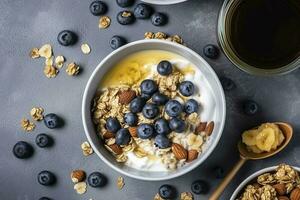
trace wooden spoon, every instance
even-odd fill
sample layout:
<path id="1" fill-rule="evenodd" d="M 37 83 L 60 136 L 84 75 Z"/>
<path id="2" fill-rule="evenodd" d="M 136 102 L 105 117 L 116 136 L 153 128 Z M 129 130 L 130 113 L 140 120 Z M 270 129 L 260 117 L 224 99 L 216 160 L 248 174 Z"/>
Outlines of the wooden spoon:
<path id="1" fill-rule="evenodd" d="M 210 197 L 209 200 L 216 200 L 220 197 L 224 190 L 234 177 L 237 173 L 239 170 L 247 160 L 257 160 L 262 159 L 273 156 L 279 152 L 287 146 L 291 139 L 293 134 L 293 129 L 291 125 L 287 123 L 281 122 L 275 122 L 276 125 L 280 128 L 284 135 L 285 139 L 281 145 L 280 147 L 279 147 L 275 150 L 270 152 L 256 153 L 251 152 L 247 150 L 246 145 L 241 141 L 240 140 L 238 144 L 238 148 L 240 155 L 240 159 L 226 176 L 222 182 L 220 184 L 215 190 Z"/>

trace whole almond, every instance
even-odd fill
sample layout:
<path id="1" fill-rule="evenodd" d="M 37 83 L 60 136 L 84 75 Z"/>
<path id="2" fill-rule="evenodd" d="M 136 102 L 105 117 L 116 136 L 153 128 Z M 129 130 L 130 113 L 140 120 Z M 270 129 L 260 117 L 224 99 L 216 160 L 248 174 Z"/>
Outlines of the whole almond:
<path id="1" fill-rule="evenodd" d="M 212 121 L 210 122 L 209 122 L 205 129 L 205 131 L 206 135 L 210 136 L 212 134 L 214 127 L 214 122 Z"/>
<path id="2" fill-rule="evenodd" d="M 114 153 L 118 155 L 121 154 L 122 154 L 123 150 L 122 149 L 119 145 L 115 144 L 111 144 L 113 145 L 108 145 Z"/>
<path id="3" fill-rule="evenodd" d="M 129 127 L 128 129 L 131 136 L 133 137 L 137 137 L 137 127 Z"/>
<path id="4" fill-rule="evenodd" d="M 286 196 L 280 196 L 279 195 L 278 200 L 291 200 Z"/>
<path id="5" fill-rule="evenodd" d="M 81 182 L 85 179 L 86 175 L 84 171 L 82 170 L 73 170 L 71 173 L 71 179 L 73 183 L 76 183 Z"/>
<path id="6" fill-rule="evenodd" d="M 173 153 L 178 160 L 187 159 L 187 150 L 185 149 L 184 148 L 182 145 L 175 143 L 173 143 L 171 148 Z"/>
<path id="7" fill-rule="evenodd" d="M 300 200 L 300 188 L 294 188 L 290 194 L 290 200 Z"/>
<path id="8" fill-rule="evenodd" d="M 189 150 L 187 156 L 187 162 L 190 162 L 196 159 L 197 159 L 198 155 L 198 151 L 196 150 Z"/>
<path id="9" fill-rule="evenodd" d="M 281 183 L 273 185 L 273 188 L 275 188 L 276 192 L 281 196 L 286 194 L 286 189 L 285 184 L 279 184 Z"/>
<path id="10" fill-rule="evenodd" d="M 135 97 L 136 95 L 135 91 L 131 90 L 127 90 L 125 91 L 121 91 L 118 93 L 119 99 L 119 101 L 120 103 L 125 105 L 130 103 Z"/>
<path id="11" fill-rule="evenodd" d="M 114 134 L 108 131 L 106 131 L 103 135 L 104 140 L 105 139 L 109 139 L 114 137 Z"/>
<path id="12" fill-rule="evenodd" d="M 200 122 L 195 129 L 195 133 L 198 134 L 203 131 L 205 131 L 207 124 L 207 122 Z"/>

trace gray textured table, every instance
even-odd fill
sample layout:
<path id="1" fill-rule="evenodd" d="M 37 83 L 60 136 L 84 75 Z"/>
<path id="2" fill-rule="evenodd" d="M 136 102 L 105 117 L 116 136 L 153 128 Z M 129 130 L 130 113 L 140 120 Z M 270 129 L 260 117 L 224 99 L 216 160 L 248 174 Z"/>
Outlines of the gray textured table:
<path id="1" fill-rule="evenodd" d="M 98 18 L 93 16 L 89 12 L 88 7 L 91 1 L 72 0 L 0 0 L 0 58 L 1 62 L 0 71 L 0 130 L 1 134 L 0 145 L 0 198 L 4 200 L 33 200 L 45 195 L 57 200 L 62 199 L 87 199 L 91 198 L 95 200 L 118 199 L 144 200 L 152 199 L 162 182 L 144 182 L 126 178 L 126 186 L 122 191 L 118 191 L 115 185 L 115 181 L 118 174 L 103 163 L 95 154 L 89 157 L 82 156 L 80 145 L 82 141 L 86 140 L 81 120 L 81 99 L 86 82 L 97 64 L 111 51 L 108 44 L 110 37 L 115 34 L 120 34 L 132 41 L 142 39 L 145 31 L 162 31 L 183 36 L 187 45 L 201 55 L 203 46 L 208 43 L 216 43 L 216 23 L 218 11 L 222 5 L 222 0 L 191 0 L 182 4 L 165 7 L 156 7 L 156 10 L 168 12 L 170 20 L 168 25 L 162 28 L 158 28 L 151 25 L 150 21 L 138 21 L 134 25 L 125 27 L 118 24 L 114 18 L 119 9 L 114 0 L 105 0 L 109 6 L 109 14 L 113 20 L 110 28 L 105 30 L 98 30 Z M 207 60 L 219 75 L 225 75 L 233 79 L 238 87 L 234 90 L 226 93 L 227 107 L 227 120 L 223 135 L 216 149 L 203 165 L 186 175 L 167 182 L 174 185 L 180 192 L 189 191 L 191 182 L 197 178 L 207 179 L 214 188 L 220 180 L 215 179 L 211 171 L 211 166 L 222 165 L 227 171 L 238 158 L 236 144 L 241 131 L 263 121 L 274 121 L 279 120 L 292 122 L 295 129 L 295 136 L 288 148 L 277 156 L 266 160 L 247 163 L 227 189 L 221 199 L 228 199 L 236 186 L 247 176 L 258 169 L 284 162 L 294 165 L 300 165 L 300 147 L 297 142 L 300 138 L 299 132 L 300 104 L 300 70 L 296 70 L 288 75 L 272 78 L 256 77 L 245 74 L 234 67 L 222 54 L 218 60 Z M 38 47 L 46 43 L 52 43 L 55 53 L 64 55 L 69 61 L 73 60 L 79 63 L 84 69 L 78 77 L 70 77 L 63 71 L 54 79 L 49 80 L 43 74 L 43 60 L 33 60 L 28 57 L 29 50 L 33 47 Z M 49 130 L 42 124 L 38 124 L 35 132 L 27 134 L 21 131 L 19 123 L 22 117 L 29 117 L 28 111 L 35 105 L 39 105 L 45 108 L 46 112 L 53 112 L 62 116 L 66 120 L 66 124 L 61 130 Z M 103 189 L 96 189 L 88 188 L 88 192 L 81 196 L 76 194 L 69 177 L 70 171 L 76 168 L 84 168 L 88 173 L 98 169 L 109 177 L 109 184 Z M 18 160 L 12 154 L 12 147 L 18 140 L 24 140 L 34 144 L 34 139 L 38 132 L 45 132 L 51 134 L 55 140 L 55 145 L 49 149 L 41 149 L 37 148 L 33 157 L 27 160 Z M 65 47 L 59 46 L 56 40 L 57 33 L 63 29 L 71 29 L 79 34 L 79 41 L 75 47 Z M 261 111 L 258 115 L 251 117 L 244 116 L 239 109 L 239 102 L 247 98 L 255 99 L 261 106 Z M 44 187 L 38 184 L 36 178 L 38 172 L 45 169 L 53 171 L 58 176 L 58 183 L 53 187 Z M 83 55 L 80 50 L 80 42 L 86 42 L 91 45 L 92 51 L 90 55 Z M 207 199 L 208 196 L 196 196 L 196 199 Z"/>

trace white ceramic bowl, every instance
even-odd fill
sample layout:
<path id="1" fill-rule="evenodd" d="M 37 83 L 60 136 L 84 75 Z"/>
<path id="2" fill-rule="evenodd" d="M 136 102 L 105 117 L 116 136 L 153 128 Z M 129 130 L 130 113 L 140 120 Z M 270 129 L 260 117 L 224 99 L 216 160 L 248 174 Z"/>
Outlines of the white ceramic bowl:
<path id="1" fill-rule="evenodd" d="M 175 4 L 187 1 L 188 0 L 141 0 L 143 1 L 150 4 L 163 5 L 168 5 Z"/>
<path id="2" fill-rule="evenodd" d="M 264 174 L 265 173 L 274 171 L 277 167 L 278 166 L 273 166 L 271 167 L 265 168 L 256 172 L 251 175 L 240 184 L 236 189 L 232 195 L 230 199 L 231 200 L 236 200 L 239 196 L 243 189 L 252 181 L 260 175 Z M 300 168 L 296 167 L 293 166 L 293 168 L 299 172 L 300 172 Z"/>
<path id="3" fill-rule="evenodd" d="M 157 180 L 165 180 L 177 177 L 190 171 L 205 161 L 208 156 L 209 156 L 216 146 L 221 136 L 224 127 L 226 110 L 224 92 L 217 76 L 213 70 L 206 61 L 195 52 L 184 46 L 171 42 L 159 40 L 142 40 L 130 43 L 112 52 L 105 58 L 102 61 L 96 68 L 89 79 L 84 92 L 82 106 L 82 118 L 85 132 L 89 142 L 98 156 L 107 164 L 112 168 L 121 173 L 136 179 L 156 181 Z M 119 61 L 126 56 L 136 52 L 142 51 L 143 50 L 163 50 L 175 53 L 181 55 L 194 64 L 199 67 L 200 71 L 204 75 L 205 79 L 198 82 L 204 84 L 203 81 L 208 84 L 209 88 L 207 89 L 211 90 L 213 98 L 212 100 L 215 104 L 214 115 L 215 128 L 210 138 L 206 144 L 206 148 L 199 158 L 191 163 L 184 166 L 174 171 L 166 172 L 153 172 L 137 170 L 116 162 L 114 157 L 105 148 L 101 140 L 96 134 L 91 117 L 91 104 L 100 81 L 107 71 Z"/>

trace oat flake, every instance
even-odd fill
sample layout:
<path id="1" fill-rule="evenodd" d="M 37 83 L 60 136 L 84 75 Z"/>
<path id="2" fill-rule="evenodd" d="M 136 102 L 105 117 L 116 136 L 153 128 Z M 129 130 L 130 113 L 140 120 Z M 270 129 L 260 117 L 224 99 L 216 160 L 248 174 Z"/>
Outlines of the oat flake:
<path id="1" fill-rule="evenodd" d="M 44 45 L 40 48 L 38 52 L 40 56 L 46 58 L 50 58 L 52 55 L 52 48 L 50 44 L 46 44 Z"/>
<path id="2" fill-rule="evenodd" d="M 81 144 L 81 148 L 83 152 L 83 154 L 84 156 L 88 156 L 92 154 L 94 152 L 92 148 L 89 143 L 89 142 L 86 141 Z"/>
<path id="3" fill-rule="evenodd" d="M 81 51 L 85 54 L 89 54 L 91 50 L 88 44 L 85 43 L 81 45 Z"/>
<path id="4" fill-rule="evenodd" d="M 119 176 L 117 180 L 117 186 L 120 191 L 124 186 L 126 184 L 124 182 L 124 178 L 121 176 Z"/>
<path id="5" fill-rule="evenodd" d="M 56 57 L 55 60 L 56 67 L 60 68 L 58 69 L 62 68 L 65 60 L 63 56 L 61 55 L 60 55 Z"/>

